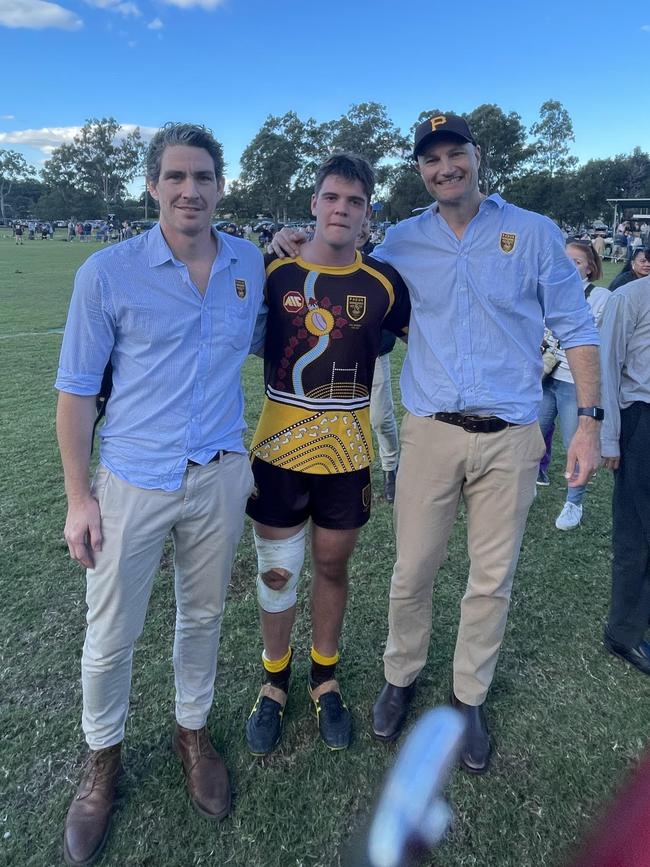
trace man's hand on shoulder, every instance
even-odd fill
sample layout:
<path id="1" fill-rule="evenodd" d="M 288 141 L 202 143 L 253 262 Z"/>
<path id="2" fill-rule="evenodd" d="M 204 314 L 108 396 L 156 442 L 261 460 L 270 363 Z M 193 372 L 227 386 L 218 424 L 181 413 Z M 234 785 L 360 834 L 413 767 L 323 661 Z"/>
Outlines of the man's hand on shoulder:
<path id="1" fill-rule="evenodd" d="M 307 241 L 309 236 L 306 231 L 299 229 L 292 229 L 285 227 L 274 235 L 270 244 L 271 249 L 279 258 L 287 257 L 294 258 L 299 255 L 301 245 Z"/>
<path id="2" fill-rule="evenodd" d="M 102 545 L 101 520 L 99 505 L 96 499 L 89 493 L 87 497 L 69 502 L 64 534 L 67 543 L 71 558 L 87 568 L 93 569 L 95 564 L 94 552 L 101 551 Z"/>

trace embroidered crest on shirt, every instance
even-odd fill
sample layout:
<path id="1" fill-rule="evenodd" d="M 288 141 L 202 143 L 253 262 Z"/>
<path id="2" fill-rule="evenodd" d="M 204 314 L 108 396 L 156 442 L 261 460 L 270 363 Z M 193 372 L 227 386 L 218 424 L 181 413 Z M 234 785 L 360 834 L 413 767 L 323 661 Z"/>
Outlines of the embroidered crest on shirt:
<path id="1" fill-rule="evenodd" d="M 516 234 L 504 232 L 502 232 L 500 238 L 500 247 L 503 252 L 507 254 L 512 253 L 515 247 L 517 238 Z"/>
<path id="2" fill-rule="evenodd" d="M 288 291 L 283 298 L 283 308 L 289 313 L 295 313 L 300 311 L 304 306 L 304 299 L 301 293 L 297 291 Z"/>
<path id="3" fill-rule="evenodd" d="M 366 313 L 366 298 L 363 296 L 347 295 L 346 310 L 350 319 L 356 322 L 360 321 Z"/>
<path id="4" fill-rule="evenodd" d="M 245 299 L 247 291 L 246 283 L 244 279 L 235 279 L 235 287 L 237 295 L 240 299 Z"/>

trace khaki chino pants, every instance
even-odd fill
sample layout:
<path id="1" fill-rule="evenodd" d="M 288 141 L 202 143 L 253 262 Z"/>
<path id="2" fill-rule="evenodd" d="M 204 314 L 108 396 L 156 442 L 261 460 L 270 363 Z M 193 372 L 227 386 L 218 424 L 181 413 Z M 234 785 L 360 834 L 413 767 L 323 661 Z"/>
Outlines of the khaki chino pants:
<path id="1" fill-rule="evenodd" d="M 401 430 L 401 457 L 396 489 L 395 512 L 397 558 L 391 582 L 389 613 L 389 633 L 384 659 L 386 681 L 399 687 L 411 684 L 425 665 L 432 626 L 432 591 L 436 574 L 447 553 L 447 544 L 461 496 L 465 502 L 470 569 L 466 591 L 461 603 L 460 622 L 453 665 L 453 690 L 458 699 L 470 705 L 482 704 L 491 683 L 505 629 L 513 578 L 529 509 L 534 497 L 539 462 L 546 449 L 538 424 L 510 427 L 498 433 L 475 434 L 429 417 L 419 417 L 406 413 Z"/>
<path id="2" fill-rule="evenodd" d="M 245 504 L 254 484 L 247 455 L 228 453 L 220 461 L 201 466 L 189 466 L 178 491 L 148 490 L 134 487 L 100 466 L 92 488 L 101 508 L 103 547 L 95 556 L 95 568 L 87 571 L 87 629 L 82 658 L 83 711 L 82 726 L 90 749 L 101 749 L 123 740 L 129 699 L 133 650 L 143 628 L 150 595 L 166 537 L 171 533 L 174 549 L 176 616 L 173 658 L 176 692 L 176 720 L 184 727 L 197 730 L 205 725 L 213 700 L 221 622 L 236 549 L 243 530 Z"/>

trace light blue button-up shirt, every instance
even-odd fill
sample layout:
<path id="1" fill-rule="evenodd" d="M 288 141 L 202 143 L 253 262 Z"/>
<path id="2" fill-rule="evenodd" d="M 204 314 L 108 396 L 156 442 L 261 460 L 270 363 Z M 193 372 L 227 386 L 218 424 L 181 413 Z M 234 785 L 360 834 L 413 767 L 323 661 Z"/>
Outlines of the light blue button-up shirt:
<path id="1" fill-rule="evenodd" d="M 410 290 L 412 309 L 407 353 L 400 381 L 404 406 L 413 414 L 426 417 L 440 411 L 496 416 L 520 425 L 535 421 L 541 394 L 542 361 L 540 349 L 545 321 L 566 350 L 579 345 L 598 345 L 599 339 L 578 272 L 564 252 L 564 240 L 558 228 L 547 218 L 507 203 L 496 193 L 481 202 L 479 210 L 459 240 L 439 213 L 436 203 L 428 210 L 389 229 L 384 242 L 373 250 L 373 255 L 398 269 Z"/>
<path id="2" fill-rule="evenodd" d="M 243 435 L 245 429 L 240 371 L 254 336 L 256 319 L 263 302 L 264 268 L 262 254 L 250 242 L 215 232 L 219 246 L 204 296 L 193 283 L 186 265 L 174 257 L 158 225 L 148 232 L 92 255 L 77 272 L 64 336 L 55 388 L 78 395 L 97 395 L 108 358 L 113 364 L 113 390 L 107 405 L 105 425 L 101 429 L 100 462 L 122 479 L 140 488 L 174 490 L 179 488 L 189 459 L 204 464 L 220 449 L 244 452 Z"/>

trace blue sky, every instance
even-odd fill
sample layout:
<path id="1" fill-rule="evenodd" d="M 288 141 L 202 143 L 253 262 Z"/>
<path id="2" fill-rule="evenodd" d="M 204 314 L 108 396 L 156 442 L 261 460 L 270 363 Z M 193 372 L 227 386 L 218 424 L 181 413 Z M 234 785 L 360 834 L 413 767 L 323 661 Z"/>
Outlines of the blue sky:
<path id="1" fill-rule="evenodd" d="M 329 0 L 325 3 L 289 0 L 0 0 L 0 56 L 5 80 L 0 95 L 0 148 L 19 150 L 33 165 L 40 166 L 52 147 L 70 138 L 88 117 L 114 116 L 121 124 L 153 129 L 168 120 L 197 121 L 210 126 L 224 146 L 229 179 L 239 174 L 239 156 L 267 116 L 294 109 L 302 119 L 330 120 L 345 112 L 353 102 L 376 101 L 385 104 L 392 119 L 405 133 L 421 111 L 437 107 L 463 112 L 489 101 L 520 114 L 527 127 L 536 120 L 541 103 L 550 98 L 561 100 L 573 119 L 575 134 L 573 153 L 581 160 L 629 152 L 637 145 L 650 151 L 648 64 L 650 53 L 650 2 L 643 0 L 621 8 L 612 2 L 569 3 L 550 0 L 529 5 L 472 0 L 410 0 L 406 3 L 379 0 Z"/>

